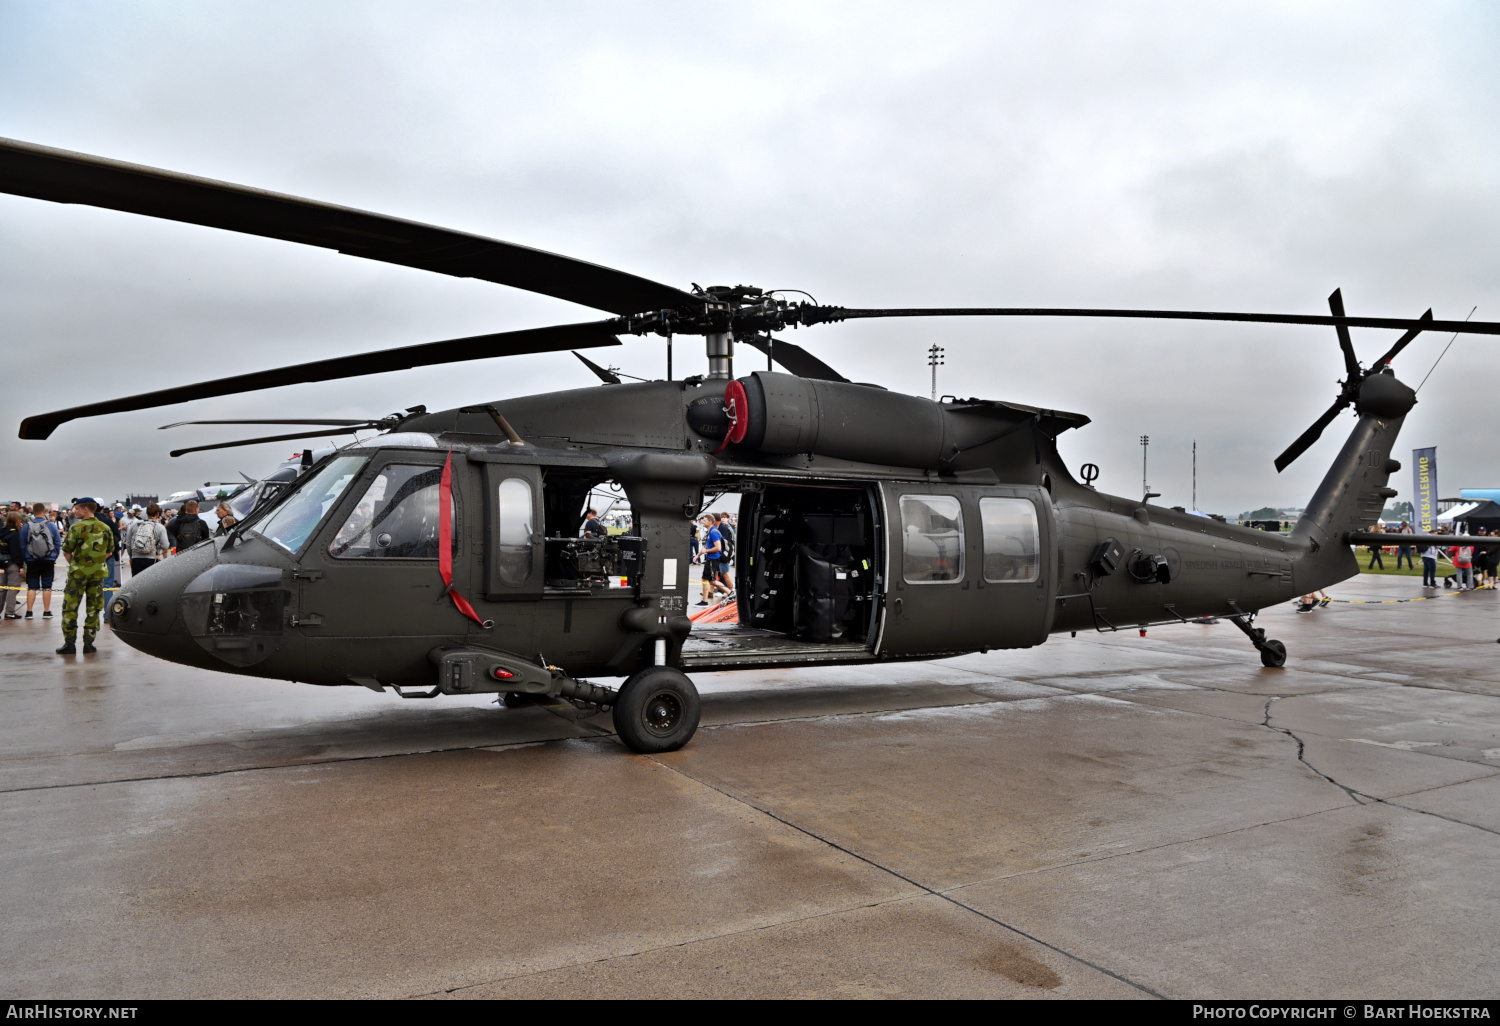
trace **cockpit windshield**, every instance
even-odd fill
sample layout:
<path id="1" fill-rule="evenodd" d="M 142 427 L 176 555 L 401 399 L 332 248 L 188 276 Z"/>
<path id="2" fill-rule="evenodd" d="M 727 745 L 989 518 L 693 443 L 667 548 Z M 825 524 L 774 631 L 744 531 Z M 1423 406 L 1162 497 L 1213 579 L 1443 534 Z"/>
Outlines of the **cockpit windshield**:
<path id="1" fill-rule="evenodd" d="M 250 528 L 294 555 L 303 547 L 321 520 L 336 503 L 367 460 L 365 456 L 339 456 L 294 484 L 292 493 L 284 498 L 265 518 Z"/>

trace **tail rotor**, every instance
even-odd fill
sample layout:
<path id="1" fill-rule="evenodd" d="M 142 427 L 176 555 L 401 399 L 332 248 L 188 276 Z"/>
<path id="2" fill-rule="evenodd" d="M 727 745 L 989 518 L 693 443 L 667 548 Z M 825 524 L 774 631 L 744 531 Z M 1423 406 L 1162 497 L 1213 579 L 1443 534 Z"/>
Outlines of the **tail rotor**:
<path id="1" fill-rule="evenodd" d="M 1361 387 L 1371 375 L 1385 371 L 1393 359 L 1431 323 L 1433 318 L 1431 308 L 1420 317 L 1418 324 L 1408 329 L 1387 352 L 1367 369 L 1361 368 L 1350 337 L 1341 291 L 1337 289 L 1327 298 L 1331 313 L 1336 320 L 1334 324 L 1345 363 L 1346 377 L 1340 384 L 1340 392 L 1333 405 L 1275 459 L 1275 467 L 1279 473 L 1299 457 L 1319 439 L 1324 431 L 1344 409 L 1353 405 L 1360 396 Z"/>

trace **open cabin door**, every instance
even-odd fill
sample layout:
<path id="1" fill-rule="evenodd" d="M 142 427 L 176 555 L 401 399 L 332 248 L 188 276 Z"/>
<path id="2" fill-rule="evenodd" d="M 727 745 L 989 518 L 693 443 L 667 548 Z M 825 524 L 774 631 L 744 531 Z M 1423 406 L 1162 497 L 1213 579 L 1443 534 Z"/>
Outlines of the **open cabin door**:
<path id="1" fill-rule="evenodd" d="M 1055 576 L 1055 528 L 1050 497 L 1041 488 L 1021 486 L 982 486 L 936 483 L 888 483 L 881 485 L 886 525 L 886 589 L 878 653 L 888 655 L 962 652 L 992 648 L 1027 647 L 1044 641 L 1053 615 L 1049 583 Z"/>

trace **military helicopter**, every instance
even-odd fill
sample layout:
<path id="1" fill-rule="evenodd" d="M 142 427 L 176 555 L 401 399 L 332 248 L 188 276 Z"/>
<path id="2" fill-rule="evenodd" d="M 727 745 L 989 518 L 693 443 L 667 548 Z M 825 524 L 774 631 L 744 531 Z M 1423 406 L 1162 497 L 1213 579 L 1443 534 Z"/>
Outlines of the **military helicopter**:
<path id="1" fill-rule="evenodd" d="M 226 536 L 203 542 L 125 583 L 107 613 L 117 637 L 152 656 L 203 668 L 326 686 L 354 685 L 411 698 L 485 693 L 590 714 L 608 709 L 623 743 L 640 753 L 674 750 L 694 736 L 701 706 L 688 672 L 912 660 L 1039 645 L 1058 632 L 1131 630 L 1221 616 L 1239 627 L 1268 668 L 1285 664 L 1286 647 L 1253 624 L 1258 610 L 1357 574 L 1351 545 L 1389 538 L 1361 530 L 1379 517 L 1399 464 L 1390 454 L 1415 392 L 1393 375 L 1389 364 L 1422 331 L 1500 334 L 1500 323 L 1348 316 L 1336 291 L 1328 315 L 1031 308 L 845 309 L 746 286 L 680 289 L 557 254 L 356 210 L 15 141 L 0 141 L 0 192 L 44 200 L 91 205 L 333 249 L 346 254 L 530 290 L 609 312 L 609 319 L 438 341 L 250 373 L 27 417 L 19 437 L 42 440 L 71 420 L 287 385 L 507 355 L 616 346 L 622 335 L 704 336 L 710 371 L 701 377 L 624 383 L 595 386 L 431 412 L 419 406 L 374 421 L 227 421 L 301 426 L 300 432 L 191 447 L 180 452 L 372 429 L 380 433 L 319 455 L 308 449 L 296 475 Z M 1335 403 L 1275 461 L 1283 470 L 1348 406 L 1358 415 L 1352 432 L 1291 533 L 1266 533 L 1095 490 L 1092 464 L 1075 477 L 1059 458 L 1056 437 L 1090 422 L 1084 415 L 989 398 L 930 400 L 851 381 L 778 331 L 864 318 L 956 316 L 1149 318 L 1333 326 L 1347 370 Z M 710 496 L 739 494 L 738 624 L 728 631 L 698 632 L 687 615 L 690 524 Z M 625 493 L 633 518 L 628 536 L 578 537 L 589 495 L 599 488 Z M 1349 332 L 1352 327 L 1401 330 L 1400 338 L 1368 368 L 1358 363 Z M 782 368 L 734 375 L 735 345 L 748 345 Z M 1452 543 L 1452 537 L 1404 536 L 1407 544 Z M 589 681 L 598 676 L 626 678 L 618 690 Z"/>

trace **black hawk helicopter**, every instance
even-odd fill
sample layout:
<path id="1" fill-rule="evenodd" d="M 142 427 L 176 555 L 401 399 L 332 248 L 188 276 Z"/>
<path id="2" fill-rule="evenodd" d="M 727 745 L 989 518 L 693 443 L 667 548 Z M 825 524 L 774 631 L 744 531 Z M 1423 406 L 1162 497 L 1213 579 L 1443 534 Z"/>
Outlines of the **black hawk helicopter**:
<path id="1" fill-rule="evenodd" d="M 1357 574 L 1351 545 L 1388 539 L 1365 531 L 1392 495 L 1393 443 L 1416 397 L 1389 364 L 1422 331 L 1500 334 L 1500 324 L 1348 316 L 1336 291 L 1327 316 L 1175 311 L 1011 308 L 844 309 L 742 286 L 680 289 L 571 258 L 395 218 L 40 146 L 0 139 L 0 191 L 46 201 L 87 204 L 337 250 L 352 255 L 526 289 L 608 312 L 602 320 L 432 342 L 251 373 L 33 416 L 21 423 L 21 439 L 44 439 L 70 420 L 288 385 L 507 355 L 616 346 L 623 335 L 704 336 L 710 372 L 680 380 L 669 379 L 570 390 L 436 412 L 417 407 L 376 421 L 201 421 L 301 425 L 301 432 L 175 450 L 183 452 L 376 428 L 381 433 L 322 454 L 225 537 L 202 542 L 127 582 L 107 612 L 116 636 L 146 653 L 196 667 L 328 686 L 352 684 L 412 697 L 489 693 L 581 712 L 611 708 L 618 735 L 637 752 L 675 750 L 695 734 L 701 705 L 687 672 L 922 659 L 1040 644 L 1059 631 L 1134 629 L 1221 616 L 1245 633 L 1267 667 L 1282 666 L 1287 650 L 1252 624 L 1258 610 Z M 851 381 L 776 331 L 856 319 L 942 316 L 1155 318 L 1333 326 L 1347 369 L 1336 402 L 1275 461 L 1279 471 L 1306 450 L 1343 409 L 1353 406 L 1358 422 L 1291 533 L 1261 532 L 1094 490 L 1092 465 L 1077 480 L 1059 458 L 1055 438 L 1088 417 L 996 399 L 930 400 Z M 696 634 L 688 612 L 690 526 L 708 494 L 739 493 L 738 627 Z M 588 496 L 602 485 L 627 495 L 633 523 L 626 536 L 579 537 Z M 1361 367 L 1349 336 L 1352 326 L 1404 332 L 1372 366 Z M 735 345 L 750 345 L 786 371 L 734 375 Z M 627 678 L 618 690 L 589 682 L 591 675 Z M 1452 537 L 1404 536 L 1406 544 L 1452 543 Z M 619 377 L 585 359 L 608 382 Z"/>

